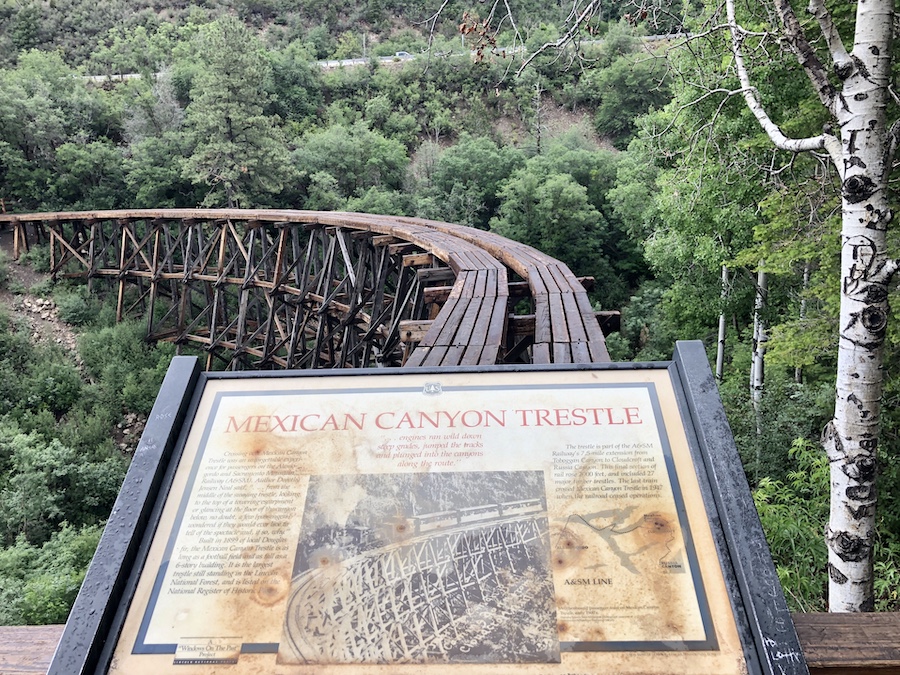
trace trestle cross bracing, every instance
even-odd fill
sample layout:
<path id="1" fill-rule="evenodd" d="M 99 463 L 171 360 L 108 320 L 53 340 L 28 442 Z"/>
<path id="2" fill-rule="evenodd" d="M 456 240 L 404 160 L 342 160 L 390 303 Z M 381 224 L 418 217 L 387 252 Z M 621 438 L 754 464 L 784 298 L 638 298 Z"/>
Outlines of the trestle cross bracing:
<path id="1" fill-rule="evenodd" d="M 101 281 L 116 294 L 117 318 L 140 317 L 147 322 L 149 339 L 196 345 L 208 352 L 207 366 L 239 369 L 478 365 L 501 363 L 599 362 L 609 360 L 602 331 L 583 285 L 564 264 L 528 246 L 477 229 L 420 219 L 333 212 L 257 210 L 135 210 L 0 215 L 0 223 L 12 223 L 19 249 L 43 240 L 49 244 L 52 276 L 85 278 L 93 290 Z"/>

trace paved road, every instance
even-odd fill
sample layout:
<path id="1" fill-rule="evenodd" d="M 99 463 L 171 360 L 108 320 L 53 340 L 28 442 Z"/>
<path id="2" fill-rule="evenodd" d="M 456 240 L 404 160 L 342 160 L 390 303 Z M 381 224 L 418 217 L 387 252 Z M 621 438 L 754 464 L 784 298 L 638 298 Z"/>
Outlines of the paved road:
<path id="1" fill-rule="evenodd" d="M 348 59 L 320 60 L 315 62 L 321 69 L 328 70 L 343 67 L 356 67 L 368 64 L 373 58 L 352 58 Z M 93 75 L 81 76 L 82 80 L 100 83 L 110 81 L 123 81 L 142 78 L 139 73 L 126 73 L 125 74 L 103 75 Z M 383 64 L 401 63 L 415 59 L 426 54 L 415 54 L 404 52 L 399 52 L 392 56 L 373 57 L 379 62 Z M 668 34 L 660 35 L 642 36 L 642 40 L 652 42 L 686 37 L 686 34 Z M 492 53 L 499 55 L 511 54 L 522 51 L 523 47 L 513 48 L 495 48 Z M 601 44 L 603 40 L 581 41 L 581 44 Z M 469 54 L 474 57 L 476 53 L 474 51 Z M 453 53 L 455 57 L 461 54 Z"/>

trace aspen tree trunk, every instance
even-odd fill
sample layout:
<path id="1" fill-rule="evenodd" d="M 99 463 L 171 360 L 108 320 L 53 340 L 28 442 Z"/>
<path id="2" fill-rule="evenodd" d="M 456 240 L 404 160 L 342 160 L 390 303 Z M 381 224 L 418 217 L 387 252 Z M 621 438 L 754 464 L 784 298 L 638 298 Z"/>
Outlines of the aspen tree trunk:
<path id="1" fill-rule="evenodd" d="M 802 287 L 802 292 L 803 294 L 800 301 L 799 314 L 801 325 L 806 318 L 807 312 L 807 307 L 806 292 L 809 286 L 810 272 L 810 263 L 807 261 L 804 265 Z M 801 366 L 797 366 L 795 369 L 794 378 L 796 383 L 802 384 L 803 378 L 803 371 Z"/>
<path id="2" fill-rule="evenodd" d="M 757 439 L 756 444 L 754 475 L 754 481 L 758 483 L 760 476 L 763 424 L 761 406 L 765 376 L 764 358 L 767 340 L 767 328 L 763 314 L 766 307 L 767 297 L 767 275 L 763 268 L 763 261 L 760 261 L 757 276 L 753 323 L 752 357 L 751 366 L 750 386 L 751 400 L 755 418 L 755 426 Z"/>
<path id="3" fill-rule="evenodd" d="M 718 327 L 717 348 L 716 369 L 715 373 L 717 381 L 722 383 L 724 375 L 724 359 L 726 335 L 726 324 L 725 303 L 728 293 L 729 272 L 726 266 L 722 264 L 721 273 L 721 296 L 722 308 L 720 312 Z"/>
<path id="4" fill-rule="evenodd" d="M 883 378 L 882 356 L 888 308 L 888 284 L 897 264 L 886 256 L 886 230 L 892 215 L 887 202 L 887 178 L 890 167 L 885 165 L 888 134 L 885 113 L 890 67 L 890 42 L 892 3 L 888 0 L 868 0 L 858 4 L 856 42 L 852 54 L 857 68 L 844 82 L 843 97 L 847 104 L 838 113 L 845 173 L 842 184 L 842 223 L 840 332 L 834 417 L 823 433 L 823 440 L 831 465 L 831 505 L 826 537 L 829 549 L 829 604 L 831 611 L 870 611 L 874 609 L 872 546 L 874 541 L 876 492 L 876 454 L 880 433 L 880 414 Z"/>
<path id="5" fill-rule="evenodd" d="M 853 48 L 848 52 L 823 0 L 810 0 L 808 10 L 815 18 L 832 62 L 824 65 L 808 41 L 788 0 L 772 0 L 782 22 L 782 34 L 841 133 L 838 140 L 827 127 L 820 136 L 801 139 L 788 138 L 768 115 L 745 67 L 742 44 L 747 35 L 736 21 L 734 0 L 725 0 L 732 40 L 734 63 L 745 102 L 776 147 L 793 152 L 825 150 L 831 158 L 841 180 L 842 215 L 841 250 L 841 299 L 835 413 L 823 432 L 823 443 L 831 465 L 831 501 L 826 536 L 829 552 L 829 607 L 831 611 L 865 611 L 874 609 L 873 568 L 876 492 L 876 454 L 881 430 L 880 411 L 883 381 L 883 347 L 886 330 L 888 286 L 898 264 L 886 255 L 886 231 L 892 216 L 888 203 L 888 180 L 894 153 L 900 141 L 900 120 L 888 127 L 886 111 L 891 65 L 891 42 L 894 13 L 893 0 L 861 0 L 857 3 Z M 828 74 L 833 72 L 841 82 L 835 87 Z"/>
<path id="6" fill-rule="evenodd" d="M 764 384 L 764 357 L 767 340 L 767 328 L 762 314 L 766 307 L 767 293 L 767 274 L 763 270 L 761 261 L 757 276 L 753 323 L 752 356 L 750 382 L 751 399 L 757 420 L 757 435 L 761 434 L 761 421 L 759 408 L 762 396 Z"/>

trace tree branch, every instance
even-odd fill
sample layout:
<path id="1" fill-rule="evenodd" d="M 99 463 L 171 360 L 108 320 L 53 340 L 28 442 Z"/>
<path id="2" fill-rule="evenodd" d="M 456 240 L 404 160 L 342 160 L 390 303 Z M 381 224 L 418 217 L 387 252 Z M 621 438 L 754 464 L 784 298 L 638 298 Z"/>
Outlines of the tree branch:
<path id="1" fill-rule="evenodd" d="M 885 284 L 890 283 L 900 267 L 900 261 L 893 259 L 888 259 L 880 271 L 880 281 Z"/>
<path id="2" fill-rule="evenodd" d="M 808 12 L 816 17 L 834 63 L 834 70 L 843 81 L 854 67 L 852 60 L 846 49 L 834 24 L 831 14 L 825 6 L 824 0 L 810 0 Z"/>
<path id="3" fill-rule="evenodd" d="M 514 19 L 513 13 L 509 5 L 508 0 L 503 0 L 510 23 L 513 30 L 514 36 L 514 41 L 513 48 L 515 48 L 515 40 L 524 43 L 518 28 Z"/>
<path id="4" fill-rule="evenodd" d="M 788 0 L 775 0 L 775 5 L 783 24 L 785 37 L 789 46 L 806 73 L 821 102 L 834 116 L 835 112 L 836 90 L 829 80 L 827 71 L 808 42 Z M 822 5 L 820 25 L 824 22 L 829 26 L 833 36 L 826 35 L 830 50 L 836 42 L 849 62 L 849 57 L 843 47 L 831 21 L 831 17 Z M 843 80 L 850 74 L 850 70 L 844 70 L 843 66 L 838 67 L 839 62 L 835 60 L 836 70 Z M 822 0 L 811 0 L 811 8 L 815 2 L 821 4 Z M 850 62 L 851 71 L 854 65 Z"/>
<path id="5" fill-rule="evenodd" d="M 527 57 L 517 70 L 517 75 L 520 75 L 535 58 L 544 52 L 550 49 L 559 49 L 572 41 L 580 29 L 583 24 L 592 18 L 597 8 L 601 4 L 599 0 L 591 0 L 572 23 L 568 30 L 560 37 L 556 41 L 546 43 L 537 49 Z"/>
<path id="6" fill-rule="evenodd" d="M 430 57 L 432 48 L 436 26 L 438 20 L 449 2 L 449 0 L 443 0 L 439 9 L 430 17 L 421 23 L 427 26 L 430 23 L 428 41 L 428 52 Z"/>
<path id="7" fill-rule="evenodd" d="M 792 152 L 801 152 L 825 149 L 829 154 L 839 173 L 843 178 L 843 165 L 841 159 L 841 149 L 839 140 L 830 134 L 824 133 L 814 137 L 796 139 L 787 137 L 776 123 L 772 121 L 759 98 L 756 88 L 752 86 L 741 48 L 741 44 L 744 36 L 742 30 L 736 22 L 734 0 L 726 0 L 726 8 L 728 23 L 732 38 L 732 50 L 743 97 L 747 106 L 774 145 L 780 149 Z M 786 3 L 786 0 L 775 0 L 779 4 Z M 808 45 L 803 38 L 803 43 Z"/>
<path id="8" fill-rule="evenodd" d="M 893 122 L 887 134 L 884 163 L 884 171 L 889 174 L 892 169 L 893 163 L 897 149 L 900 144 L 900 119 Z"/>

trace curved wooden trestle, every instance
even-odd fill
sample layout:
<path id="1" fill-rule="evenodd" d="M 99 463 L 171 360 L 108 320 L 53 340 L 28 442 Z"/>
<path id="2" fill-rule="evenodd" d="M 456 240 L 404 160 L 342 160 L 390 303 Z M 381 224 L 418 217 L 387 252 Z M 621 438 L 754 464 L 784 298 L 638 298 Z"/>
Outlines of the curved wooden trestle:
<path id="1" fill-rule="evenodd" d="M 207 367 L 255 368 L 316 368 L 390 366 L 444 366 L 504 363 L 577 363 L 609 361 L 603 334 L 581 281 L 562 263 L 524 244 L 473 228 L 427 220 L 353 213 L 277 210 L 132 210 L 0 215 L 0 221 L 13 224 L 17 254 L 37 241 L 49 243 L 52 276 L 111 281 L 117 294 L 117 318 L 145 316 L 150 339 L 202 346 L 209 353 Z"/>

